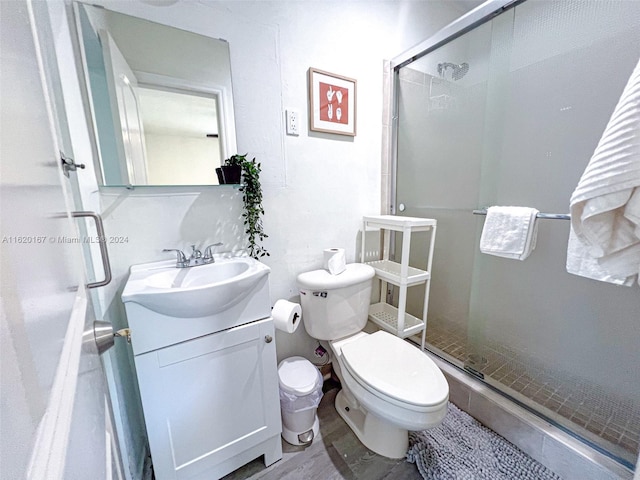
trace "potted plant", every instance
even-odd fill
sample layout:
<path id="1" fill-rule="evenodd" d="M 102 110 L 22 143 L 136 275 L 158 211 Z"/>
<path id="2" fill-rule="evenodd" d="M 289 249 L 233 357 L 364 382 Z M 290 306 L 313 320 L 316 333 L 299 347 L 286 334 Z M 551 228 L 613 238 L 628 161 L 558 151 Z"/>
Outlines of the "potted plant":
<path id="1" fill-rule="evenodd" d="M 216 169 L 216 173 L 218 177 L 219 184 L 239 184 L 241 180 L 242 166 L 243 161 L 246 161 L 246 155 L 242 156 L 236 154 L 225 160 L 222 166 Z"/>
<path id="2" fill-rule="evenodd" d="M 245 231 L 248 236 L 250 256 L 257 259 L 270 255 L 266 249 L 260 244 L 268 235 L 263 231 L 262 217 L 264 210 L 262 203 L 262 192 L 260 180 L 261 166 L 255 159 L 247 160 L 246 155 L 234 155 L 241 160 L 242 176 L 243 184 L 239 189 L 243 194 L 244 214 L 243 212 Z"/>
<path id="3" fill-rule="evenodd" d="M 235 154 L 224 161 L 223 166 L 216 169 L 220 184 L 228 184 L 232 183 L 239 184 L 242 178 L 243 183 L 239 190 L 243 193 L 244 211 L 243 215 L 246 235 L 248 235 L 249 249 L 249 255 L 256 259 L 271 255 L 258 243 L 268 237 L 264 232 L 261 217 L 264 213 L 262 202 L 262 193 L 260 180 L 261 164 L 256 162 L 255 158 L 251 160 L 247 160 L 247 154 L 243 155 Z M 237 168 L 237 173 L 233 171 Z"/>

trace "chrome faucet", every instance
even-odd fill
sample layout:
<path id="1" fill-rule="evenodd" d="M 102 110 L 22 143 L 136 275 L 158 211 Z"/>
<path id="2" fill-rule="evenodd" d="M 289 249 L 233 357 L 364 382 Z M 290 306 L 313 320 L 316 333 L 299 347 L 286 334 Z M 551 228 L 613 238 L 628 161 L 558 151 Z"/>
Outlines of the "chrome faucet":
<path id="1" fill-rule="evenodd" d="M 208 246 L 205 250 L 204 257 L 201 251 L 197 249 L 195 245 L 192 245 L 192 252 L 190 257 L 186 259 L 186 255 L 179 249 L 163 249 L 163 252 L 177 252 L 177 257 L 176 268 L 185 268 L 213 263 L 215 262 L 212 248 L 223 245 L 221 242 L 219 242 Z"/>

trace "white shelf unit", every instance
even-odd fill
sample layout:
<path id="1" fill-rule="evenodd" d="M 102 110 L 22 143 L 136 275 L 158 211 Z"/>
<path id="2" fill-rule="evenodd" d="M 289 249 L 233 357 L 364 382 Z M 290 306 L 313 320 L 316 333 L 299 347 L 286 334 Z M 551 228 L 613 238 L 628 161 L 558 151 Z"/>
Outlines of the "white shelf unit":
<path id="1" fill-rule="evenodd" d="M 362 253 L 362 262 L 372 266 L 375 270 L 376 276 L 382 283 L 379 302 L 371 305 L 369 311 L 369 319 L 381 328 L 402 338 L 406 338 L 422 332 L 422 338 L 421 349 L 425 347 L 427 317 L 432 264 L 437 222 L 435 219 L 387 215 L 363 216 Z M 424 251 L 427 257 L 426 270 L 409 266 L 409 258 L 412 232 L 430 232 L 428 251 Z M 407 292 L 408 287 L 415 286 L 424 284 L 425 291 L 422 318 L 418 318 L 406 312 Z M 383 231 L 383 240 L 382 259 L 370 261 L 366 261 L 366 232 L 376 230 Z M 389 249 L 391 232 L 402 232 L 402 255 L 399 263 L 389 259 Z M 398 308 L 386 303 L 387 283 L 397 286 L 399 290 Z"/>

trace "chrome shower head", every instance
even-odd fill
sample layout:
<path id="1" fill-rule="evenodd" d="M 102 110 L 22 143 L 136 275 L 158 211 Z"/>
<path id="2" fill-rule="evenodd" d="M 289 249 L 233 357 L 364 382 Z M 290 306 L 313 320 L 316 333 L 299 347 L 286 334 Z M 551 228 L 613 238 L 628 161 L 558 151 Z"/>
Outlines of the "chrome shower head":
<path id="1" fill-rule="evenodd" d="M 469 64 L 465 62 L 460 64 L 455 67 L 452 74 L 452 78 L 455 80 L 459 80 L 465 76 L 468 73 L 469 69 Z"/>
<path id="2" fill-rule="evenodd" d="M 448 62 L 438 63 L 437 69 L 439 74 L 441 78 L 444 78 L 446 70 L 449 69 L 452 69 L 451 78 L 456 81 L 459 80 L 465 76 L 468 72 L 469 68 L 469 64 L 465 62 L 460 64 L 455 64 Z"/>

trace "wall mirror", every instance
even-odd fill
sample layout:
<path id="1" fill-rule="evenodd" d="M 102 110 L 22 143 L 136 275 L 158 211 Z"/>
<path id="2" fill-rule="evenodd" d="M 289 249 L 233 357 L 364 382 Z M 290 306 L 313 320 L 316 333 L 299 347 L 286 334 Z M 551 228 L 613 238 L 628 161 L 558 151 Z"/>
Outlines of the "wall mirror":
<path id="1" fill-rule="evenodd" d="M 218 185 L 215 170 L 224 159 L 236 153 L 236 143 L 229 47 L 227 42 L 82 3 L 74 3 L 74 10 L 99 163 L 96 167 L 98 183 L 104 186 L 193 185 Z"/>

